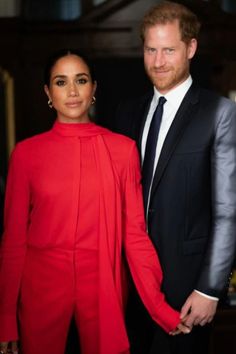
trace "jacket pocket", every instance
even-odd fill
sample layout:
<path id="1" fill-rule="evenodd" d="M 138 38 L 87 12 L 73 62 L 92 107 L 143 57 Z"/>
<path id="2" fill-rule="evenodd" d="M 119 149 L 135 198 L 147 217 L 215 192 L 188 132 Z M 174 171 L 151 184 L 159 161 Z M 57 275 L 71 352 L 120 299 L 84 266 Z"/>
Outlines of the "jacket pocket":
<path id="1" fill-rule="evenodd" d="M 184 255 L 199 254 L 204 252 L 206 247 L 207 239 L 207 237 L 200 237 L 202 238 L 193 239 L 186 241 L 184 241 L 183 246 L 183 253 Z"/>

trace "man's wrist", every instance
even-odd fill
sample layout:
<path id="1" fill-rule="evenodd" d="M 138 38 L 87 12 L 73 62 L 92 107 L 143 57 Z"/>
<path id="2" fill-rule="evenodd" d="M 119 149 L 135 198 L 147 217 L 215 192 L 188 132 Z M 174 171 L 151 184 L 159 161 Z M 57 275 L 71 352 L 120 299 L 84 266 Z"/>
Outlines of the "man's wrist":
<path id="1" fill-rule="evenodd" d="M 200 291 L 195 289 L 194 291 L 199 294 L 202 295 L 202 296 L 215 301 L 219 301 L 219 298 L 205 294 L 206 293 L 200 292 Z"/>

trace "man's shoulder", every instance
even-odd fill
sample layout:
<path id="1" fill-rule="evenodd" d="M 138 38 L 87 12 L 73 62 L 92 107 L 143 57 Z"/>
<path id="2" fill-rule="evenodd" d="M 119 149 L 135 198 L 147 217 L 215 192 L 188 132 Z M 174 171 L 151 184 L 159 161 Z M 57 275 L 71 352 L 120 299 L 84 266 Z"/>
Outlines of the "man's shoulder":
<path id="1" fill-rule="evenodd" d="M 150 91 L 145 94 L 141 96 L 133 97 L 122 100 L 119 104 L 116 111 L 115 116 L 113 128 L 116 132 L 124 134 L 134 139 L 135 139 L 137 135 L 137 131 L 143 118 L 144 114 L 150 103 L 153 95 L 153 91 Z"/>
<path id="2" fill-rule="evenodd" d="M 230 99 L 231 98 L 225 96 L 218 92 L 213 90 L 213 89 L 206 88 L 196 85 L 195 84 L 195 89 L 196 87 L 198 91 L 199 89 L 199 94 L 200 100 L 208 102 L 210 104 L 211 102 L 215 104 L 224 105 L 234 108 L 236 108 L 236 106 L 235 102 Z"/>

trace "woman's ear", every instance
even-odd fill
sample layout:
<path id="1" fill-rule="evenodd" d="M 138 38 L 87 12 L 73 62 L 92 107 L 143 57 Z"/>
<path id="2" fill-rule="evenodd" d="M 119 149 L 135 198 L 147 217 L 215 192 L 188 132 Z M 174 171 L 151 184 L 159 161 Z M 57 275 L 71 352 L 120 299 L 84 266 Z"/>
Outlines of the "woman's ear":
<path id="1" fill-rule="evenodd" d="M 97 81 L 94 81 L 93 86 L 93 97 L 95 95 L 97 87 Z"/>
<path id="2" fill-rule="evenodd" d="M 48 87 L 45 83 L 44 88 L 44 90 L 49 100 L 51 101 L 51 99 Z"/>

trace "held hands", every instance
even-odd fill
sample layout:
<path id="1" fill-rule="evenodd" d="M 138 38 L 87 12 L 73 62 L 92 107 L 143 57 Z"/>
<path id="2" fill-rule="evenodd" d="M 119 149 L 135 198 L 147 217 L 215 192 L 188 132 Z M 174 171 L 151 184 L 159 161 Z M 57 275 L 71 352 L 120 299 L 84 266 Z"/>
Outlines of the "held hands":
<path id="1" fill-rule="evenodd" d="M 211 299 L 204 296 L 195 291 L 193 291 L 187 299 L 181 310 L 181 314 L 180 317 L 186 326 L 191 327 L 194 325 L 198 325 L 203 326 L 206 324 L 211 322 L 215 314 L 218 302 L 217 300 Z"/>
<path id="2" fill-rule="evenodd" d="M 184 322 L 180 322 L 182 323 L 179 323 L 175 329 L 169 333 L 169 334 L 173 336 L 181 333 L 183 334 L 187 334 L 191 332 L 192 328 L 193 327 L 189 327 L 184 324 Z"/>
<path id="3" fill-rule="evenodd" d="M 211 322 L 215 314 L 218 302 L 218 300 L 210 299 L 200 294 L 195 291 L 193 291 L 186 301 L 181 310 L 180 319 L 181 317 L 181 323 L 177 326 L 175 330 L 172 331 L 168 334 L 172 335 L 176 335 L 181 333 L 186 334 L 191 332 L 193 326 L 196 325 L 204 326 L 206 324 Z"/>
<path id="4" fill-rule="evenodd" d="M 0 354 L 18 354 L 18 348 L 17 341 L 13 341 L 9 342 L 0 342 Z"/>

